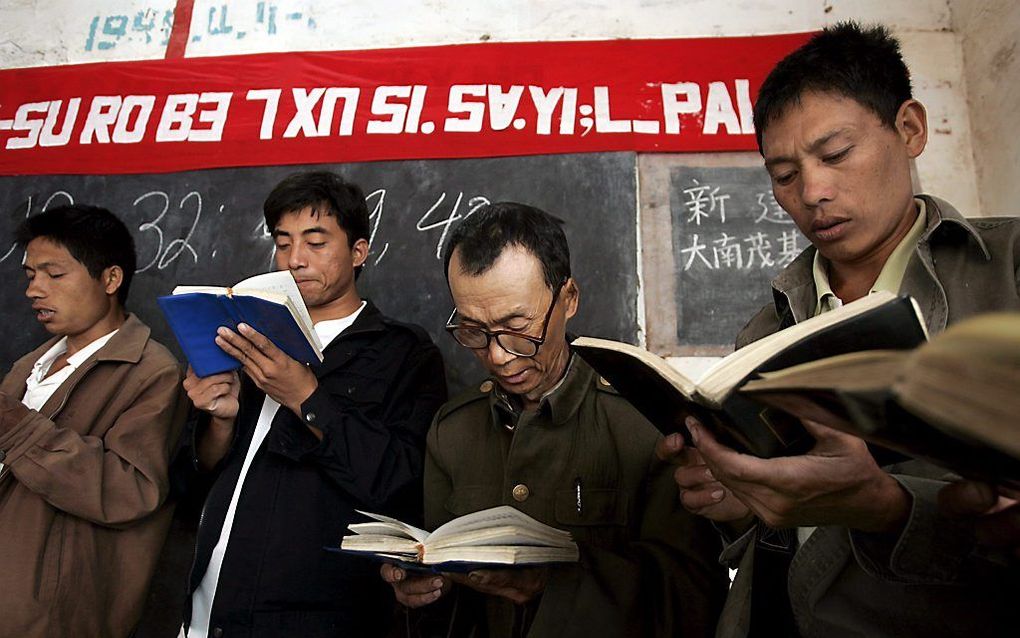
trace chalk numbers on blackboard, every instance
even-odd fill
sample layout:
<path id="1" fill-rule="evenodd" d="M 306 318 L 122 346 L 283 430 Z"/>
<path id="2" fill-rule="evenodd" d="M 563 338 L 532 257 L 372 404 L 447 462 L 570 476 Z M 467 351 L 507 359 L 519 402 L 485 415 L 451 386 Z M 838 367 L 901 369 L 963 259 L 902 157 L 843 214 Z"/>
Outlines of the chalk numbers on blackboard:
<path id="1" fill-rule="evenodd" d="M 175 261 L 186 251 L 190 253 L 194 262 L 198 263 L 198 255 L 194 247 L 189 243 L 201 219 L 202 207 L 202 197 L 197 191 L 191 191 L 181 198 L 175 207 L 184 215 L 193 215 L 190 227 L 183 238 L 177 238 L 165 244 L 164 228 L 159 225 L 165 220 L 170 209 L 171 199 L 167 193 L 162 191 L 150 191 L 134 200 L 133 207 L 148 206 L 145 202 L 152 199 L 161 202 L 158 214 L 150 221 L 145 222 L 138 226 L 138 230 L 154 238 L 157 243 L 155 254 L 147 264 L 136 270 L 136 274 L 144 272 L 155 266 L 158 270 L 163 270 Z"/>

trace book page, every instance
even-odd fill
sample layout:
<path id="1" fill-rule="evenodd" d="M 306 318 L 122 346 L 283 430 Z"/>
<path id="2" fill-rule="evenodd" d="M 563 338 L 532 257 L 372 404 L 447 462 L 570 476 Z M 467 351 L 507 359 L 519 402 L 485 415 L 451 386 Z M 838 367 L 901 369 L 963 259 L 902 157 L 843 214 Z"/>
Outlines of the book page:
<path id="1" fill-rule="evenodd" d="M 298 324 L 309 339 L 309 342 L 315 346 L 316 351 L 321 352 L 322 345 L 313 327 L 313 323 L 299 289 L 290 271 L 276 271 L 253 276 L 239 282 L 233 287 L 236 292 L 246 294 L 253 290 L 273 293 L 286 297 L 291 303 L 291 308 L 295 313 Z"/>
<path id="2" fill-rule="evenodd" d="M 569 532 L 546 525 L 510 506 L 501 506 L 465 515 L 448 522 L 438 528 L 430 535 L 429 540 L 438 543 L 455 535 L 502 526 L 512 526 L 548 537 L 553 545 L 557 539 L 570 538 Z"/>
<path id="3" fill-rule="evenodd" d="M 884 291 L 879 291 L 845 305 L 837 309 L 805 320 L 753 343 L 724 358 L 709 369 L 698 382 L 699 394 L 713 406 L 718 406 L 733 387 L 773 355 L 809 336 L 825 328 L 836 325 L 897 299 L 897 295 Z M 924 326 L 923 318 L 918 315 L 919 325 Z M 913 307 L 917 313 L 916 302 Z"/>
<path id="4" fill-rule="evenodd" d="M 386 524 L 391 529 L 399 530 L 400 534 L 416 540 L 420 543 L 424 543 L 430 536 L 429 532 L 410 525 L 393 518 L 384 515 L 371 513 L 359 510 L 355 510 L 359 513 L 380 523 Z M 369 522 L 364 524 L 353 524 L 348 527 L 353 531 L 357 531 L 353 528 L 357 525 L 369 525 Z"/>

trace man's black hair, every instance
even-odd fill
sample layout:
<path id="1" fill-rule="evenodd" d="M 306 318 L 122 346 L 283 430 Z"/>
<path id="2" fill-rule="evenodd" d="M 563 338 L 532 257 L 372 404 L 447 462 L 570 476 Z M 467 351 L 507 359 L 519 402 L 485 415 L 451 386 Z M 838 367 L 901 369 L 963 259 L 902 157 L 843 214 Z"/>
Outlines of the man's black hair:
<path id="1" fill-rule="evenodd" d="M 266 198 L 263 209 L 267 229 L 272 233 L 283 215 L 311 208 L 314 214 L 332 216 L 347 235 L 350 248 L 360 239 L 370 240 L 370 223 L 365 197 L 360 187 L 343 179 L 340 175 L 325 170 L 292 174 L 281 181 Z M 361 266 L 356 269 L 356 274 L 360 274 Z"/>
<path id="2" fill-rule="evenodd" d="M 565 234 L 562 229 L 563 221 L 535 207 L 511 202 L 500 202 L 483 206 L 456 227 L 450 236 L 445 249 L 444 271 L 449 281 L 449 267 L 454 248 L 459 251 L 459 259 L 462 270 L 472 276 L 481 275 L 491 267 L 507 247 L 518 246 L 525 249 L 537 258 L 542 265 L 546 285 L 554 291 L 571 276 L 569 249 Z"/>
<path id="3" fill-rule="evenodd" d="M 900 106 L 912 97 L 909 71 L 902 58 L 899 43 L 884 26 L 863 27 L 855 21 L 845 21 L 826 28 L 777 64 L 762 83 L 754 109 L 754 123 L 759 150 L 763 152 L 762 139 L 765 128 L 783 114 L 788 107 L 797 103 L 805 92 L 831 93 L 852 99 L 876 114 L 885 125 L 895 128 L 895 119 Z"/>
<path id="4" fill-rule="evenodd" d="M 123 307 L 126 303 L 131 281 L 136 269 L 136 256 L 134 240 L 124 223 L 107 209 L 88 205 L 74 204 L 51 209 L 25 219 L 16 232 L 16 242 L 23 248 L 36 238 L 45 238 L 66 248 L 73 258 L 84 265 L 93 279 L 99 280 L 106 268 L 116 265 L 123 270 L 123 279 L 117 293 L 118 299 Z"/>

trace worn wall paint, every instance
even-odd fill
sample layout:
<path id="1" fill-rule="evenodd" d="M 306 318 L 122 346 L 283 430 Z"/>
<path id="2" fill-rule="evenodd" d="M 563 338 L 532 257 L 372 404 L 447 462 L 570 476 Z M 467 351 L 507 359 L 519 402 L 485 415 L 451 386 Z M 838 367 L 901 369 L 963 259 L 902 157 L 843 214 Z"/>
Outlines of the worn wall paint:
<path id="1" fill-rule="evenodd" d="M 1011 132 L 1015 130 L 1020 96 L 1020 4 L 1013 0 L 951 0 L 953 29 L 961 43 L 965 84 L 972 137 L 973 159 L 982 210 L 988 215 L 1017 214 L 1020 197 L 1020 146 Z"/>

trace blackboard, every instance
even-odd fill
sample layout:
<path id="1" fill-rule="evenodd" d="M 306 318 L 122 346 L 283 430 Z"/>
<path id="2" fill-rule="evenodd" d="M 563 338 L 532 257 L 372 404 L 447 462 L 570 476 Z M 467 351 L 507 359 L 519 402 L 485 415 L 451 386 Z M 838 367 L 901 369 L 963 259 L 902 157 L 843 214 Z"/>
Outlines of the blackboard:
<path id="1" fill-rule="evenodd" d="M 575 274 L 581 289 L 581 310 L 571 324 L 572 331 L 634 342 L 637 335 L 637 290 L 635 156 L 632 152 L 508 158 L 358 163 L 314 166 L 337 171 L 362 186 L 366 193 L 373 229 L 371 256 L 357 286 L 390 316 L 424 326 L 443 351 L 452 392 L 476 381 L 482 373 L 472 355 L 455 344 L 442 330 L 452 306 L 442 269 L 440 248 L 450 229 L 474 209 L 487 201 L 514 200 L 537 206 L 565 220 Z M 230 285 L 247 276 L 272 269 L 273 243 L 262 222 L 261 204 L 270 189 L 287 174 L 312 167 L 288 166 L 207 170 L 166 174 L 95 176 L 0 177 L 0 264 L 4 284 L 0 288 L 7 337 L 0 344 L 0 361 L 4 368 L 48 337 L 32 317 L 20 265 L 24 253 L 12 243 L 14 228 L 26 216 L 69 201 L 107 206 L 125 220 L 137 240 L 138 268 L 127 305 L 153 328 L 155 337 L 181 355 L 154 299 L 179 284 Z"/>
<path id="2" fill-rule="evenodd" d="M 753 156 L 674 158 L 651 170 L 659 193 L 652 202 L 657 218 L 642 217 L 649 221 L 648 228 L 642 227 L 642 233 L 651 236 L 644 252 L 655 252 L 668 266 L 659 265 L 662 278 L 669 278 L 668 292 L 660 297 L 657 308 L 648 307 L 650 332 L 654 331 L 652 324 L 666 315 L 668 321 L 659 321 L 659 339 L 671 345 L 654 344 L 676 355 L 714 355 L 729 352 L 738 332 L 761 307 L 772 300 L 770 281 L 809 244 L 775 200 L 768 175 L 761 165 L 761 158 Z M 673 304 L 669 312 L 662 312 L 663 304 Z M 646 179 L 642 172 L 642 189 Z"/>

